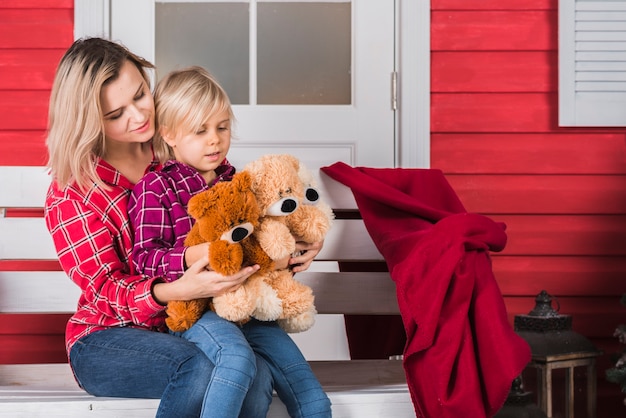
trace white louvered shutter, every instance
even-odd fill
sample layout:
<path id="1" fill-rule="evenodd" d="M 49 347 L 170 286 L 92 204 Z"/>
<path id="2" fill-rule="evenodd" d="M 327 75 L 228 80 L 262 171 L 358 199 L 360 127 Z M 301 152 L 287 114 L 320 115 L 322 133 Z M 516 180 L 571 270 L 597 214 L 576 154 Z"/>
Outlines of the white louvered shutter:
<path id="1" fill-rule="evenodd" d="M 626 126 L 626 0 L 559 0 L 559 126 L 617 127 Z"/>

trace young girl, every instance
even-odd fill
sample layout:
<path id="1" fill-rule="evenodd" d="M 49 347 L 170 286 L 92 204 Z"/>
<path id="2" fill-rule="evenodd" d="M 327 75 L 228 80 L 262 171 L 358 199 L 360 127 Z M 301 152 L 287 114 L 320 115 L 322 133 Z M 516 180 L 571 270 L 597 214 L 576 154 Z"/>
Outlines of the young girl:
<path id="1" fill-rule="evenodd" d="M 158 124 L 155 142 L 163 141 L 168 144 L 175 158 L 165 163 L 161 170 L 148 173 L 133 189 L 128 209 L 135 232 L 133 259 L 139 272 L 152 276 L 161 276 L 173 283 L 184 273 L 187 265 L 191 265 L 209 252 L 208 243 L 187 248 L 182 245 L 193 224 L 193 219 L 185 212 L 191 196 L 210 187 L 217 182 L 230 180 L 235 171 L 226 158 L 230 147 L 232 122 L 234 118 L 229 100 L 225 92 L 206 70 L 197 66 L 171 72 L 158 85 L 155 92 L 155 102 Z M 241 326 L 226 320 L 209 310 L 188 331 L 174 334 L 197 345 L 215 365 L 210 380 L 205 400 L 212 410 L 211 417 L 237 417 L 256 372 L 256 357 L 260 356 L 269 367 L 276 391 L 292 417 L 331 417 L 330 402 L 300 351 L 292 340 L 276 323 L 252 320 Z M 301 243 L 299 247 L 304 250 L 310 247 Z M 284 260 L 284 268 L 289 260 Z"/>
<path id="2" fill-rule="evenodd" d="M 255 271 L 255 267 L 248 267 L 231 276 L 224 276 L 205 269 L 208 263 L 206 257 L 190 265 L 178 280 L 170 283 L 162 277 L 138 274 L 131 263 L 132 233 L 127 212 L 127 203 L 132 187 L 145 173 L 158 167 L 168 158 L 164 144 L 151 141 L 155 130 L 155 110 L 146 70 L 154 66 L 116 43 L 98 38 L 77 40 L 64 54 L 56 71 L 50 100 L 47 144 L 52 181 L 45 203 L 45 220 L 54 242 L 62 268 L 81 289 L 76 312 L 69 321 L 66 330 L 66 344 L 71 368 L 80 386 L 95 396 L 154 398 L 160 399 L 156 418 L 194 418 L 213 415 L 212 405 L 203 404 L 214 365 L 194 343 L 165 332 L 165 306 L 169 300 L 187 300 L 210 297 L 235 289 Z M 256 374 L 243 404 L 241 416 L 264 417 L 271 401 L 273 385 L 268 362 L 256 355 Z M 309 264 L 321 247 L 317 244 L 304 256 Z"/>

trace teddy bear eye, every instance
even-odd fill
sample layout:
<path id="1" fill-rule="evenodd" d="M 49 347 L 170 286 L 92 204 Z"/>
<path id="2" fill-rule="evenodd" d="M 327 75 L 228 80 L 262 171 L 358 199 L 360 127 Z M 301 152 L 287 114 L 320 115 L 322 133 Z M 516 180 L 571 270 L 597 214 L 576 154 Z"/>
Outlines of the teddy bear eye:
<path id="1" fill-rule="evenodd" d="M 241 241 L 251 235 L 254 229 L 253 225 L 250 223 L 245 223 L 236 226 L 227 231 L 222 234 L 221 239 L 226 241 L 232 244 L 237 243 Z"/>
<path id="2" fill-rule="evenodd" d="M 319 192 L 314 188 L 312 187 L 307 187 L 305 191 L 305 198 L 303 202 L 305 204 L 309 204 L 313 205 L 317 204 L 320 198 Z"/>

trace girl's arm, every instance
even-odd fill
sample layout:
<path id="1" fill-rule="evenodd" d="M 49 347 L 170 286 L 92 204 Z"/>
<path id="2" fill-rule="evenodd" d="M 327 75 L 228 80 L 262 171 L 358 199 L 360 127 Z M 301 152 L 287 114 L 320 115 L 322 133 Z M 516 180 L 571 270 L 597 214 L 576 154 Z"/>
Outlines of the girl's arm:
<path id="1" fill-rule="evenodd" d="M 179 278 L 185 271 L 185 256 L 184 237 L 178 236 L 176 230 L 191 230 L 191 219 L 179 207 L 176 212 L 172 200 L 174 194 L 168 193 L 170 186 L 163 175 L 157 172 L 150 172 L 136 184 L 131 194 L 128 207 L 129 216 L 134 233 L 133 262 L 137 271 L 150 276 L 162 276 L 168 281 L 173 281 Z M 177 226 L 176 223 L 184 223 L 185 227 Z"/>

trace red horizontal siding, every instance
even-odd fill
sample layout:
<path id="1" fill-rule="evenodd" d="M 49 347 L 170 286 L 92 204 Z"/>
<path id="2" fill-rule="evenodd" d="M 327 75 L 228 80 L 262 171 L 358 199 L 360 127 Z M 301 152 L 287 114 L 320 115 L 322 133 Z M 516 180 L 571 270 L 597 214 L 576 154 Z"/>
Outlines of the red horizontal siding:
<path id="1" fill-rule="evenodd" d="M 44 49 L 30 50 L 8 49 L 0 49 L 0 90 L 50 90 L 52 85 L 55 69 L 64 52 L 64 49 Z"/>
<path id="2" fill-rule="evenodd" d="M 610 214 L 621 215 L 626 214 L 626 176 L 599 176 L 587 175 L 571 176 L 557 175 L 547 176 L 525 175 L 464 175 L 448 174 L 446 177 L 459 196 L 468 211 L 489 214 Z"/>
<path id="3" fill-rule="evenodd" d="M 533 296 L 543 289 L 554 295 L 567 296 L 613 296 L 612 303 L 618 301 L 622 294 L 626 294 L 626 257 L 620 256 L 513 256 L 494 254 L 492 258 L 494 273 L 503 294 L 507 296 Z"/>
<path id="4" fill-rule="evenodd" d="M 436 93 L 467 92 L 557 92 L 558 82 L 556 75 L 552 70 L 558 63 L 558 55 L 556 51 L 483 51 L 436 52 L 431 53 L 431 91 Z"/>
<path id="5" fill-rule="evenodd" d="M 431 47 L 433 51 L 502 51 L 521 50 L 525 51 L 540 50 L 556 50 L 558 43 L 557 32 L 545 23 L 556 20 L 558 14 L 553 10 L 535 10 L 531 11 L 519 10 L 483 10 L 479 11 L 471 10 L 434 10 L 431 14 Z"/>
<path id="6" fill-rule="evenodd" d="M 559 128 L 558 120 L 558 0 L 434 0 L 432 6 L 431 47 L 431 166 L 442 170 L 468 210 L 484 214 L 507 224 L 508 243 L 504 251 L 493 255 L 493 270 L 504 296 L 510 321 L 518 314 L 527 314 L 534 306 L 534 296 L 544 289 L 559 299 L 562 313 L 573 315 L 574 330 L 588 337 L 606 353 L 598 359 L 598 417 L 614 418 L 625 415 L 619 385 L 607 384 L 603 372 L 613 364 L 612 354 L 625 348 L 612 334 L 619 323 L 626 323 L 626 309 L 618 302 L 626 287 L 626 130 L 599 128 Z M 584 416 L 585 411 L 576 405 L 576 416 Z"/>
<path id="7" fill-rule="evenodd" d="M 50 91 L 29 91 L 21 90 L 19 91 L 3 91 L 0 96 L 0 112 L 3 116 L 0 120 L 0 131 L 13 130 L 45 130 L 47 126 L 47 114 Z"/>
<path id="8" fill-rule="evenodd" d="M 45 130 L 35 131 L 4 131 L 0 130 L 0 165 L 35 166 L 45 166 L 47 161 L 47 152 L 45 144 Z"/>
<path id="9" fill-rule="evenodd" d="M 72 9 L 74 5 L 74 0 L 3 0 L 0 4 L 0 9 L 68 9 Z"/>
<path id="10" fill-rule="evenodd" d="M 556 108 L 557 94 L 533 93 L 459 93 L 455 94 L 433 93 L 431 97 L 431 132 L 436 133 L 486 132 L 497 133 L 509 132 L 513 133 L 546 132 L 553 132 L 558 129 L 558 109 Z"/>
<path id="11" fill-rule="evenodd" d="M 72 8 L 64 9 L 10 9 L 0 8 L 0 48 L 22 48 L 26 49 L 41 48 L 66 48 L 73 42 L 73 12 Z"/>
<path id="12" fill-rule="evenodd" d="M 515 10 L 550 10 L 557 9 L 558 5 L 558 0 L 526 0 L 522 1 L 518 0 L 482 0 L 478 1 L 458 0 L 438 0 L 432 2 L 431 10 L 504 10 L 508 11 Z"/>
<path id="13" fill-rule="evenodd" d="M 431 149 L 432 153 L 431 166 L 450 174 L 570 174 L 574 175 L 587 174 L 612 174 L 621 175 L 626 174 L 626 133 L 622 132 L 551 133 L 543 135 L 527 133 L 471 133 L 433 134 L 431 138 Z"/>

